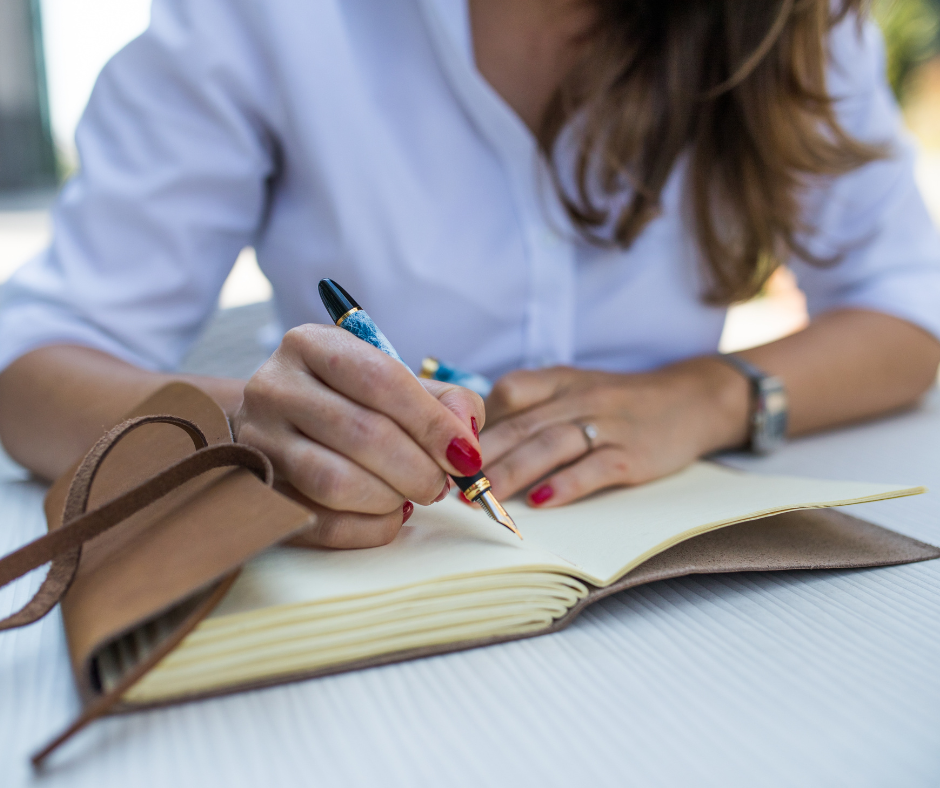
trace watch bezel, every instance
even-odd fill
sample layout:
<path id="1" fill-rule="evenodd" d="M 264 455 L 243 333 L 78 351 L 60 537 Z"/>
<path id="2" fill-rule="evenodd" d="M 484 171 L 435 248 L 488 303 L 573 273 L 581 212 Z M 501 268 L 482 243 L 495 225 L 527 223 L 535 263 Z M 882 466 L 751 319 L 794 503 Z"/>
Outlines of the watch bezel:
<path id="1" fill-rule="evenodd" d="M 762 374 L 759 378 L 752 378 L 754 392 L 751 421 L 750 449 L 757 454 L 769 454 L 782 446 L 786 441 L 788 421 L 788 403 L 785 386 L 779 377 Z"/>

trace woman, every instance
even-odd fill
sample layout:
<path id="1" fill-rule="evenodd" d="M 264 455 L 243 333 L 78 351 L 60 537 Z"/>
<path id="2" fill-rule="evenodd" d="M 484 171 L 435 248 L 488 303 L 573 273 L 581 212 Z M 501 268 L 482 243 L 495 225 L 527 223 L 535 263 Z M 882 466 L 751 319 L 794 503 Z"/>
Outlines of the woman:
<path id="1" fill-rule="evenodd" d="M 304 4 L 283 0 L 155 0 L 150 28 L 105 68 L 77 134 L 83 171 L 66 186 L 56 207 L 53 246 L 4 287 L 0 334 L 0 433 L 11 456 L 48 478 L 61 472 L 134 403 L 165 382 L 206 319 L 239 248 L 254 243 L 288 333 L 271 360 L 249 381 L 196 378 L 229 412 L 238 439 L 267 451 L 281 474 L 324 510 L 312 543 L 351 548 L 388 542 L 416 503 L 429 504 L 447 494 L 446 473 L 472 473 L 482 461 L 499 497 L 526 491 L 531 505 L 560 506 L 600 488 L 655 479 L 717 449 L 744 445 L 753 434 L 749 380 L 715 354 L 727 304 L 757 293 L 777 264 L 790 263 L 808 297 L 813 322 L 803 332 L 740 355 L 786 385 L 791 435 L 871 416 L 912 403 L 933 383 L 940 357 L 940 246 L 912 180 L 911 156 L 885 83 L 877 33 L 857 19 L 857 1 L 834 9 L 828 0 L 582 0 L 328 0 Z M 332 275 L 362 302 L 411 366 L 430 353 L 500 379 L 486 404 L 462 389 L 416 381 L 396 362 L 324 321 L 315 284 Z"/>

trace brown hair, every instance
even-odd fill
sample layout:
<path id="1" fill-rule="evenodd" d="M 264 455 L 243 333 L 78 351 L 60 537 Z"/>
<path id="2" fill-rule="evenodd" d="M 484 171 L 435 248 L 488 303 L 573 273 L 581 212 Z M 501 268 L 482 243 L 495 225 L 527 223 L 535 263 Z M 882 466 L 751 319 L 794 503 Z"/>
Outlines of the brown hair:
<path id="1" fill-rule="evenodd" d="M 792 255 L 822 265 L 799 240 L 812 229 L 801 214 L 800 195 L 811 179 L 839 175 L 884 155 L 884 149 L 855 140 L 840 127 L 825 82 L 828 34 L 833 25 L 861 5 L 860 0 L 845 0 L 834 14 L 829 0 L 593 0 L 598 10 L 581 58 L 551 99 L 538 135 L 566 209 L 583 234 L 594 241 L 628 247 L 659 210 L 661 192 L 680 155 L 688 154 L 687 203 L 711 283 L 705 301 L 724 304 L 754 296 L 777 266 Z M 577 131 L 572 191 L 562 187 L 554 150 L 562 130 L 574 119 Z M 629 186 L 627 205 L 615 211 L 608 206 Z M 612 227 L 610 238 L 598 230 Z"/>

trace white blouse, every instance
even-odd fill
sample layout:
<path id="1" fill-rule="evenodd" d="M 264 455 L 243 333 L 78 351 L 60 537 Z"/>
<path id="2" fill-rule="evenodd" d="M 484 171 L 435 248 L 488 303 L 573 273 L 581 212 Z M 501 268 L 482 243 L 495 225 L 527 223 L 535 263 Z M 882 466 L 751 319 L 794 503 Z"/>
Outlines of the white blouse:
<path id="1" fill-rule="evenodd" d="M 216 307 L 217 295 L 241 247 L 254 244 L 260 265 L 272 283 L 282 326 L 328 321 L 317 294 L 318 279 L 332 276 L 357 298 L 413 367 L 427 354 L 493 377 L 517 367 L 571 364 L 617 371 L 643 370 L 685 357 L 716 352 L 726 310 L 702 304 L 703 277 L 693 237 L 680 209 L 684 173 L 677 167 L 663 194 L 663 211 L 627 251 L 601 249 L 582 241 L 566 220 L 540 163 L 532 133 L 475 69 L 465 0 L 154 0 L 150 28 L 115 57 L 101 74 L 77 134 L 82 171 L 65 186 L 55 208 L 53 245 L 21 270 L 0 290 L 0 369 L 33 348 L 57 342 L 92 346 L 145 368 L 173 369 Z M 833 33 L 829 84 L 845 128 L 860 139 L 889 141 L 897 155 L 866 166 L 811 194 L 806 208 L 818 228 L 814 249 L 847 249 L 840 263 L 827 269 L 792 263 L 813 314 L 842 306 L 869 308 L 905 318 L 940 337 L 940 243 L 913 181 L 913 156 L 885 81 L 882 49 L 877 30 L 848 19 Z"/>

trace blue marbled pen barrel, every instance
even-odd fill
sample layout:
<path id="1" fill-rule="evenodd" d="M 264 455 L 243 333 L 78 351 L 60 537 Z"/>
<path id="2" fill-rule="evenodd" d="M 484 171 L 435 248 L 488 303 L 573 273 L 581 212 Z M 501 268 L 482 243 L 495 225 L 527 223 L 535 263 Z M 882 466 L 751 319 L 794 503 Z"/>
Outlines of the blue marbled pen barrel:
<path id="1" fill-rule="evenodd" d="M 360 309 L 345 316 L 337 325 L 365 341 L 407 366 L 384 334 L 364 310 Z"/>
<path id="2" fill-rule="evenodd" d="M 318 286 L 320 297 L 327 311 L 334 323 L 395 359 L 399 361 L 411 371 L 383 333 L 371 318 L 345 290 L 331 279 L 322 279 Z"/>
<path id="3" fill-rule="evenodd" d="M 319 293 L 326 309 L 335 324 L 385 353 L 400 362 L 414 374 L 371 318 L 345 290 L 331 279 L 322 279 L 318 286 Z M 481 471 L 472 477 L 451 477 L 470 502 L 479 502 L 487 515 L 522 538 L 512 519 L 491 492 L 489 481 Z"/>

